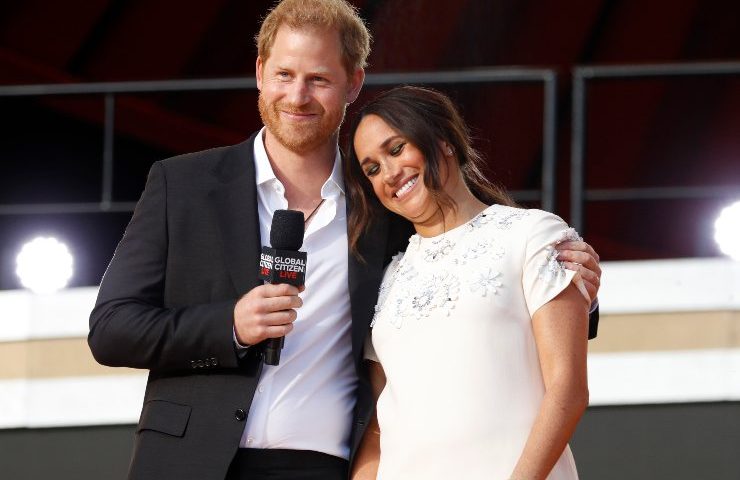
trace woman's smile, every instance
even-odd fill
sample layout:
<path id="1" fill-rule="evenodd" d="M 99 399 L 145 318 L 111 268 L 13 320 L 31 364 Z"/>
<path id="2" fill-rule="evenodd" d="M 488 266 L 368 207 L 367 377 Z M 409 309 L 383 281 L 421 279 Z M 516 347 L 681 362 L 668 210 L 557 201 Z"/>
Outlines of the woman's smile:
<path id="1" fill-rule="evenodd" d="M 418 179 L 418 174 L 417 174 L 407 181 L 394 193 L 394 197 L 401 199 L 405 196 L 414 188 L 417 183 Z"/>

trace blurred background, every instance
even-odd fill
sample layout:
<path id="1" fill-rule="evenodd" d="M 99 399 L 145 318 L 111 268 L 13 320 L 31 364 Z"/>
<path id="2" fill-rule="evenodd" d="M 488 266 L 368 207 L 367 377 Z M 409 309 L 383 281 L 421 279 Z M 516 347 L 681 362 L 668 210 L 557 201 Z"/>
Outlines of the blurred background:
<path id="1" fill-rule="evenodd" d="M 737 479 L 740 472 L 740 267 L 725 254 L 740 246 L 738 219 L 724 221 L 724 254 L 714 235 L 719 212 L 740 198 L 740 2 L 713 0 L 454 0 L 354 0 L 375 36 L 365 89 L 348 113 L 382 90 L 399 83 L 423 83 L 447 92 L 458 103 L 488 161 L 488 175 L 511 190 L 522 204 L 556 212 L 579 229 L 601 256 L 604 270 L 599 338 L 590 343 L 589 375 L 592 402 L 571 444 L 583 479 Z M 70 0 L 21 0 L 0 6 L 0 384 L 0 478 L 124 478 L 145 380 L 144 372 L 96 366 L 86 347 L 87 319 L 101 277 L 132 212 L 153 162 L 173 155 L 240 142 L 260 127 L 254 84 L 255 46 L 252 38 L 272 1 Z M 19 261 L 47 287 L 41 294 L 28 291 L 17 272 Z M 67 250 L 48 242 L 18 259 L 22 246 L 37 237 L 55 237 Z M 55 265 L 60 264 L 67 289 L 54 291 Z"/>

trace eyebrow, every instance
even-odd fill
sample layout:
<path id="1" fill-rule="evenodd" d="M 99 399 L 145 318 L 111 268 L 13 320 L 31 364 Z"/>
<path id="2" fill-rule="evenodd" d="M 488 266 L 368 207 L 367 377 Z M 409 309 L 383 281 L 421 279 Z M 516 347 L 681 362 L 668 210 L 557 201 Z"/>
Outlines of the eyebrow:
<path id="1" fill-rule="evenodd" d="M 324 66 L 319 66 L 319 67 L 307 73 L 308 76 L 313 75 L 328 76 L 332 73 L 331 68 Z M 275 68 L 276 71 L 285 71 L 294 72 L 295 68 L 282 65 L 276 65 Z"/>
<path id="2" fill-rule="evenodd" d="M 381 149 L 386 147 L 391 141 L 397 138 L 402 138 L 402 136 L 400 135 L 392 135 L 384 140 L 380 145 Z M 364 166 L 364 164 L 371 160 L 369 157 L 365 157 L 364 159 L 360 161 L 360 166 Z"/>

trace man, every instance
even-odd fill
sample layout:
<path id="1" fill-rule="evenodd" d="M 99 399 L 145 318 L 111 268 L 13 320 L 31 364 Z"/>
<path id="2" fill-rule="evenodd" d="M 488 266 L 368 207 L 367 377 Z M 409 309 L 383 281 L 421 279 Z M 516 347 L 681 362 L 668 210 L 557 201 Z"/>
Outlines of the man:
<path id="1" fill-rule="evenodd" d="M 89 343 L 96 360 L 106 365 L 150 369 L 141 417 L 136 432 L 129 478 L 166 479 L 339 479 L 347 476 L 348 464 L 372 410 L 370 389 L 362 359 L 362 350 L 384 265 L 406 242 L 411 227 L 395 216 L 382 220 L 360 244 L 364 263 L 347 253 L 346 208 L 337 137 L 347 104 L 355 100 L 362 86 L 370 36 L 355 10 L 342 0 L 284 0 L 265 19 L 258 35 L 257 82 L 260 91 L 259 108 L 265 128 L 241 144 L 172 158 L 153 165 L 145 189 L 102 282 L 96 306 L 91 315 Z M 285 285 L 262 285 L 257 276 L 260 246 L 268 243 L 272 213 L 281 207 L 302 211 L 307 219 L 303 249 L 308 253 L 306 291 Z M 262 341 L 288 334 L 279 366 L 262 365 Z M 575 244 L 570 259 L 585 264 L 584 277 L 598 282 L 596 259 L 586 244 Z"/>

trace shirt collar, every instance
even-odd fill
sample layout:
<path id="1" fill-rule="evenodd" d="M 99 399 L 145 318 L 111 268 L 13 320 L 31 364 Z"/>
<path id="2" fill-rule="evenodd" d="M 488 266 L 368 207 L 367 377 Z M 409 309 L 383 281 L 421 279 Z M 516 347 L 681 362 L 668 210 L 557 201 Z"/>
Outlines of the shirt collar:
<path id="1" fill-rule="evenodd" d="M 263 127 L 259 132 L 255 139 L 254 144 L 255 170 L 256 184 L 259 186 L 264 184 L 272 180 L 277 180 L 271 165 L 265 148 L 263 135 L 266 127 Z"/>
<path id="2" fill-rule="evenodd" d="M 257 187 L 274 180 L 280 182 L 275 175 L 271 165 L 265 147 L 263 137 L 266 127 L 263 127 L 255 138 L 254 147 L 256 181 Z M 321 192 L 322 198 L 328 198 L 334 193 L 344 194 L 344 182 L 342 172 L 342 159 L 338 148 L 337 148 L 333 167 L 330 175 L 322 187 Z"/>

